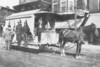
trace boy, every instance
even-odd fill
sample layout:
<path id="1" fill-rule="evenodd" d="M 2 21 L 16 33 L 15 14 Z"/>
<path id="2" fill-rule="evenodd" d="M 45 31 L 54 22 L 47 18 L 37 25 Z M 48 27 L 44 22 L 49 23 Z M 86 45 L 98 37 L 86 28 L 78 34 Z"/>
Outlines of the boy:
<path id="1" fill-rule="evenodd" d="M 6 29 L 3 33 L 3 37 L 5 40 L 6 46 L 6 50 L 10 50 L 11 46 L 11 38 L 12 32 L 10 27 L 6 28 Z"/>

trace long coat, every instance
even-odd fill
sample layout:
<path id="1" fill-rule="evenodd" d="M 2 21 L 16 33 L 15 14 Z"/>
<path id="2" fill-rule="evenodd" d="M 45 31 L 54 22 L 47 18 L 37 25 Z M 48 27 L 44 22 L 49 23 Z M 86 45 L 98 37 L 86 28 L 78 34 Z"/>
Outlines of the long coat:
<path id="1" fill-rule="evenodd" d="M 12 31 L 7 31 L 9 30 L 3 32 L 3 36 L 6 41 L 11 40 Z"/>
<path id="2" fill-rule="evenodd" d="M 16 27 L 16 34 L 21 34 L 22 36 L 22 25 L 20 24 L 19 23 Z"/>
<path id="3" fill-rule="evenodd" d="M 16 37 L 17 41 L 21 41 L 22 39 L 22 32 L 23 34 L 22 29 L 22 25 L 20 24 L 19 23 L 16 27 Z"/>

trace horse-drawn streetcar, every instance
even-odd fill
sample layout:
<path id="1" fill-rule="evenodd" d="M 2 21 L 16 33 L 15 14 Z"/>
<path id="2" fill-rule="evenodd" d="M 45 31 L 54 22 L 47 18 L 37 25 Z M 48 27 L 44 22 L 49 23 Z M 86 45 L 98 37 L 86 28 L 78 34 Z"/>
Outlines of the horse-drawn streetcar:
<path id="1" fill-rule="evenodd" d="M 66 14 L 62 13 L 64 14 L 60 13 L 58 14 L 45 11 L 42 11 L 38 9 L 36 10 L 27 11 L 23 12 L 15 13 L 11 15 L 6 18 L 6 21 L 4 29 L 8 27 L 8 25 L 11 25 L 11 29 L 14 30 L 16 30 L 16 27 L 18 24 L 19 21 L 22 25 L 23 28 L 24 24 L 24 23 L 28 23 L 27 24 L 29 28 L 29 32 L 26 34 L 28 35 L 27 38 L 28 43 L 27 47 L 31 45 L 31 47 L 35 45 L 35 46 L 47 44 L 52 45 L 59 46 L 58 43 L 58 42 L 62 41 L 62 37 L 64 37 L 64 35 L 61 35 L 65 33 L 66 33 L 66 35 L 70 33 L 72 31 L 65 30 L 68 29 L 74 29 L 75 27 L 79 28 L 81 26 L 84 26 L 86 22 L 89 17 L 88 16 L 88 12 L 82 12 L 85 13 L 81 16 L 82 15 L 77 15 L 77 19 L 75 23 L 75 13 L 64 13 Z M 16 41 L 16 33 L 15 31 L 14 37 L 12 38 L 12 42 L 15 43 L 11 45 L 15 45 Z M 25 43 L 24 44 L 22 39 L 22 43 L 21 45 L 22 47 Z M 79 30 L 81 29 L 77 29 Z M 62 32 L 63 30 L 63 33 Z"/>

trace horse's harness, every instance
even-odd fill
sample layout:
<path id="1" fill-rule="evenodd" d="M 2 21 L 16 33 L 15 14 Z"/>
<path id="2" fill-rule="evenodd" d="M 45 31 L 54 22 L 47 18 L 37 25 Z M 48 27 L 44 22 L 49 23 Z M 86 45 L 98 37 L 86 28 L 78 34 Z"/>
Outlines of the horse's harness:
<path id="1" fill-rule="evenodd" d="M 66 36 L 68 34 L 72 31 L 74 30 L 71 30 L 64 30 L 63 33 L 64 34 L 65 34 L 66 32 Z M 66 45 L 66 50 L 70 49 L 75 47 L 77 45 L 75 45 L 71 47 L 68 45 L 67 47 Z M 81 34 L 80 32 L 79 37 L 83 37 L 82 32 Z M 74 42 L 78 39 L 76 38 L 75 38 L 72 43 L 76 43 Z M 75 31 L 77 31 L 76 28 Z M 67 34 L 66 31 L 67 31 L 68 31 Z M 80 31 L 81 31 L 81 30 L 80 29 Z M 82 41 L 82 40 L 81 39 L 81 41 Z"/>
<path id="2" fill-rule="evenodd" d="M 73 43 L 79 38 L 79 40 L 83 41 L 84 36 L 83 32 L 81 32 L 80 28 L 79 31 L 77 29 L 73 30 L 70 30 L 66 29 L 62 31 L 61 29 L 61 33 L 62 32 L 64 37 L 70 33 L 71 31 L 75 31 L 76 33 L 75 37 L 76 36 L 77 37 L 73 40 L 72 44 Z"/>

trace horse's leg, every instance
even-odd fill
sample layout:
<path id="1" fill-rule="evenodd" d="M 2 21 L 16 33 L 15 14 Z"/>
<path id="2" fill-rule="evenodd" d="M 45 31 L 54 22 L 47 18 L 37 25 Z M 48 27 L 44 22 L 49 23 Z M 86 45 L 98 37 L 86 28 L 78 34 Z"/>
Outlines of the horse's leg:
<path id="1" fill-rule="evenodd" d="M 61 56 L 63 56 L 63 50 L 64 52 L 63 45 L 63 40 L 61 38 L 60 42 L 60 46 Z"/>
<path id="2" fill-rule="evenodd" d="M 80 43 L 79 46 L 79 54 L 80 54 L 82 46 L 82 43 Z"/>
<path id="3" fill-rule="evenodd" d="M 62 42 L 61 52 L 61 56 L 65 56 L 65 47 L 64 49 L 66 42 L 65 38 L 63 44 Z"/>
<path id="4" fill-rule="evenodd" d="M 63 44 L 62 46 L 63 40 L 63 36 L 62 38 L 60 33 L 59 37 L 59 41 L 58 41 L 60 45 L 59 44 L 61 55 L 62 57 L 62 52 Z"/>
<path id="5" fill-rule="evenodd" d="M 79 58 L 79 43 L 77 41 L 76 53 L 76 58 Z"/>
<path id="6" fill-rule="evenodd" d="M 81 42 L 79 42 L 77 43 L 76 54 L 76 58 L 80 58 L 80 54 L 82 45 Z"/>
<path id="7" fill-rule="evenodd" d="M 79 56 L 81 59 L 80 52 L 81 54 L 82 43 L 79 43 Z"/>

